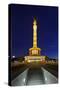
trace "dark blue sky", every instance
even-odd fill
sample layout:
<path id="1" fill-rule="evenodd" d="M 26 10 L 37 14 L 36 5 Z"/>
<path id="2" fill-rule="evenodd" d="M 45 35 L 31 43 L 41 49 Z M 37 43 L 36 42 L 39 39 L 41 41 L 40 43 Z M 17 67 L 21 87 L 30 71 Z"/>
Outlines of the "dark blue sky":
<path id="1" fill-rule="evenodd" d="M 37 30 L 38 34 L 38 48 L 39 46 L 42 50 L 41 53 L 42 55 L 46 55 L 51 58 L 57 58 L 58 56 L 58 7 L 41 6 L 21 5 L 15 4 L 11 4 L 10 7 L 11 13 L 10 11 L 11 15 L 11 36 L 12 44 L 11 42 L 12 46 L 11 48 L 12 52 L 12 56 L 13 55 L 17 56 L 15 57 L 27 55 L 28 53 L 28 49 L 32 47 L 32 42 L 33 40 L 32 41 L 33 30 L 32 26 L 34 15 L 37 19 L 38 26 Z"/>

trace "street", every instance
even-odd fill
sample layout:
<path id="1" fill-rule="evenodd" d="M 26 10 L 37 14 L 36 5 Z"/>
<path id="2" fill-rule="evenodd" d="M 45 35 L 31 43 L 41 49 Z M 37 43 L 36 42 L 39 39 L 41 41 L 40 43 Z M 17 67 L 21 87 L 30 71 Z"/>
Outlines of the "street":
<path id="1" fill-rule="evenodd" d="M 58 79 L 52 74 L 42 67 L 39 67 L 38 64 L 34 64 L 36 65 L 32 65 L 19 75 L 13 80 L 12 79 L 11 85 L 14 86 L 21 86 L 26 85 L 24 86 L 32 85 L 36 85 L 47 84 L 51 84 L 58 83 Z"/>

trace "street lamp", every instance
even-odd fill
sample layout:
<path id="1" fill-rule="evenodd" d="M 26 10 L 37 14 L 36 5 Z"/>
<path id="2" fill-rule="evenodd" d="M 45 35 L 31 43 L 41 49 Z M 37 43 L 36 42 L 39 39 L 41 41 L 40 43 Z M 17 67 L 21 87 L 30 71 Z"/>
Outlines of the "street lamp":
<path id="1" fill-rule="evenodd" d="M 12 58 L 15 58 L 15 56 L 12 56 Z"/>

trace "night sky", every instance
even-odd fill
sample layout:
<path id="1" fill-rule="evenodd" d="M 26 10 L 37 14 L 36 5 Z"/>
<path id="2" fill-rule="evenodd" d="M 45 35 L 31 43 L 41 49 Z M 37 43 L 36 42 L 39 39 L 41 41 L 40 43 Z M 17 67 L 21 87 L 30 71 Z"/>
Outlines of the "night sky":
<path id="1" fill-rule="evenodd" d="M 11 19 L 11 43 L 12 41 L 11 46 L 11 51 L 12 51 L 11 55 L 15 55 L 16 57 L 28 55 L 29 49 L 30 48 L 32 47 L 33 37 L 32 38 L 33 34 L 33 27 L 32 29 L 33 23 L 33 18 L 36 17 L 37 21 L 37 26 L 38 26 L 37 30 L 38 36 L 37 34 L 38 38 L 38 48 L 39 46 L 42 50 L 41 53 L 42 55 L 46 55 L 51 58 L 57 58 L 58 56 L 58 7 L 41 6 L 22 5 L 16 4 L 15 4 L 11 4 L 10 6 L 9 4 L 10 10 L 11 15 L 9 15 Z"/>

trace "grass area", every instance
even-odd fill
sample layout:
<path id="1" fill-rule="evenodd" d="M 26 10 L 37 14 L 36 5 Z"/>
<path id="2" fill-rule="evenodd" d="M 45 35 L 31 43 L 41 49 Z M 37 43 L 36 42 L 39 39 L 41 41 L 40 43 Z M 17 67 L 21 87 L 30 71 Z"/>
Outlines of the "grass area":
<path id="1" fill-rule="evenodd" d="M 23 64 L 17 64 L 19 65 L 12 66 L 11 69 L 11 80 L 13 80 L 15 78 L 24 71 L 27 67 L 27 65 Z"/>
<path id="2" fill-rule="evenodd" d="M 58 64 L 56 63 L 57 64 L 53 64 L 49 63 L 51 64 L 47 64 L 43 66 L 43 67 L 51 73 L 58 78 Z"/>

